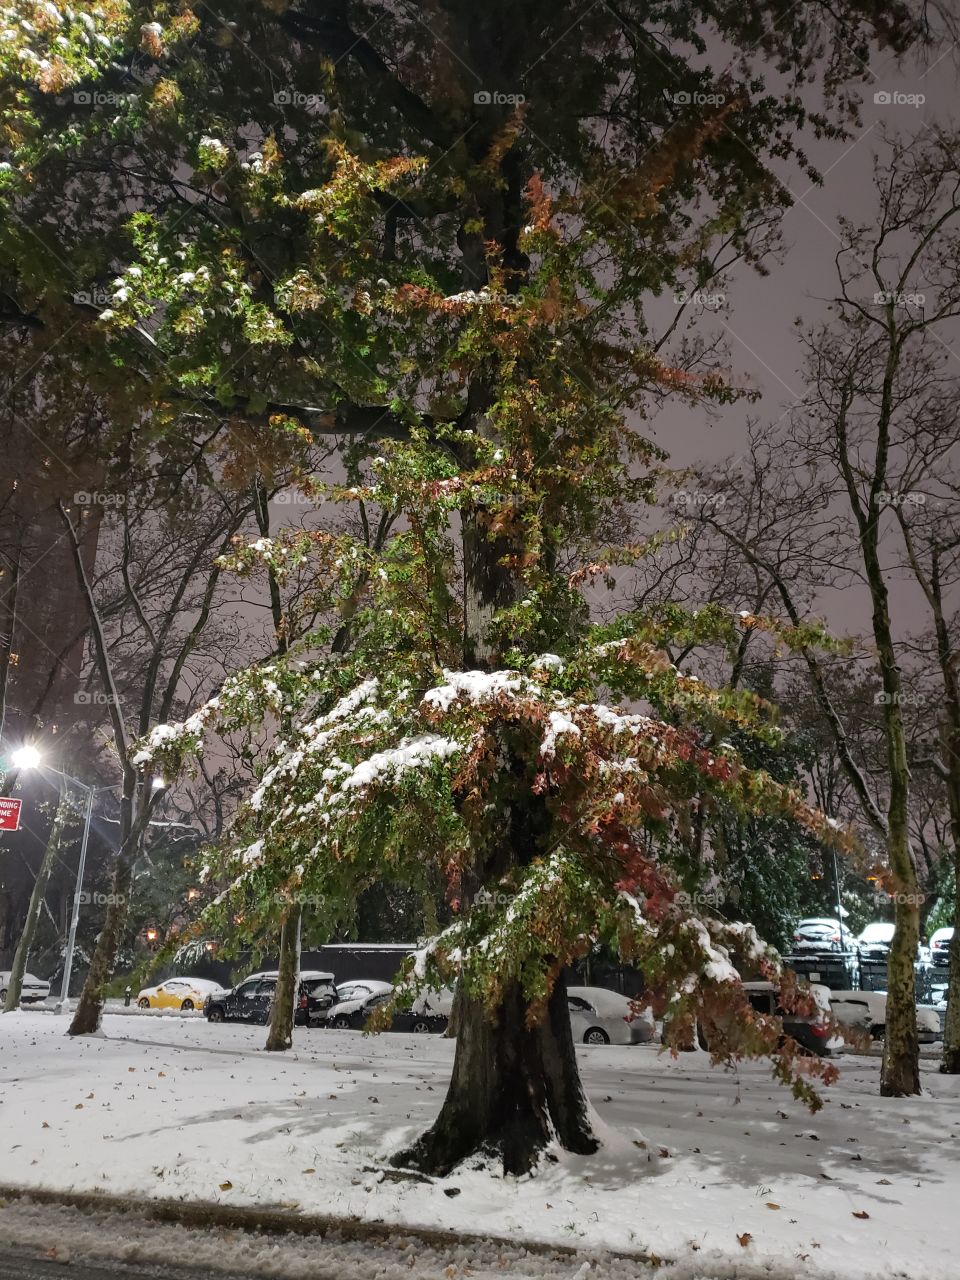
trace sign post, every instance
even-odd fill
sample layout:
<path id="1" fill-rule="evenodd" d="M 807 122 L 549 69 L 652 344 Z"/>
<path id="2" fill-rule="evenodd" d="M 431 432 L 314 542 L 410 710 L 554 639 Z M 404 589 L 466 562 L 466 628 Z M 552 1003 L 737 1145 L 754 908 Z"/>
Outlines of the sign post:
<path id="1" fill-rule="evenodd" d="M 0 830 L 17 831 L 19 827 L 22 801 L 19 799 L 0 797 Z"/>

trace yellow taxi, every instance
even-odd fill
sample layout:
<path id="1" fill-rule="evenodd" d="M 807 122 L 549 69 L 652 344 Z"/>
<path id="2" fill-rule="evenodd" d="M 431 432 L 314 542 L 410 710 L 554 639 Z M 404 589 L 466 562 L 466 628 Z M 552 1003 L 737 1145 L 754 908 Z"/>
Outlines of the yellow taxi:
<path id="1" fill-rule="evenodd" d="M 188 1011 L 195 1010 L 202 1010 L 208 997 L 223 990 L 218 983 L 202 978 L 178 977 L 168 979 L 158 985 L 140 990 L 137 999 L 137 1006 L 142 1009 L 167 1009 Z"/>

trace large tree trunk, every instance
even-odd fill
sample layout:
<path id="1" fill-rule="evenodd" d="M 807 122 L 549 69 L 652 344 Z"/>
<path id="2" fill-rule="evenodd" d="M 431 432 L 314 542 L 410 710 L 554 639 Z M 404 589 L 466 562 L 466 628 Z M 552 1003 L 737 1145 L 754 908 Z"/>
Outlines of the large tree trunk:
<path id="1" fill-rule="evenodd" d="M 11 1012 L 18 1007 L 22 992 L 22 985 L 27 963 L 44 897 L 54 863 L 59 852 L 62 831 L 68 815 L 68 805 L 66 793 L 62 792 L 48 840 L 32 891 L 23 928 L 13 960 L 3 1012 Z"/>
<path id="2" fill-rule="evenodd" d="M 526 1025 L 527 1003 L 518 984 L 510 984 L 492 1022 L 480 1004 L 457 993 L 458 1042 L 450 1087 L 436 1123 L 410 1148 L 393 1157 L 393 1163 L 417 1168 L 441 1176 L 473 1154 L 502 1160 L 504 1173 L 517 1175 L 529 1172 L 545 1148 L 554 1141 L 568 1151 L 591 1155 L 600 1145 L 591 1130 L 588 1110 L 577 1068 L 564 983 L 558 979 L 543 1020 L 531 1028 Z"/>
<path id="3" fill-rule="evenodd" d="M 277 985 L 271 1009 L 269 1028 L 265 1048 L 269 1051 L 283 1051 L 291 1048 L 292 1044 L 300 962 L 300 938 L 302 915 L 302 907 L 296 903 L 287 914 L 282 925 Z"/>
<path id="4" fill-rule="evenodd" d="M 920 911 L 919 885 L 909 839 L 909 808 L 910 778 L 902 706 L 902 689 L 890 621 L 888 595 L 877 548 L 877 527 L 875 518 L 865 529 L 863 541 L 865 565 L 873 603 L 873 626 L 883 687 L 887 753 L 890 788 L 887 809 L 887 849 L 895 897 L 895 928 L 888 961 L 888 986 L 885 1033 L 880 1090 L 882 1096 L 907 1096 L 920 1093 L 915 971 L 919 939 Z"/>
<path id="5" fill-rule="evenodd" d="M 68 1031 L 69 1036 L 95 1034 L 100 1028 L 108 983 L 112 977 L 123 936 L 128 912 L 128 901 L 132 877 L 132 857 L 121 856 L 115 865 L 104 926 L 98 937 L 88 973 Z"/>

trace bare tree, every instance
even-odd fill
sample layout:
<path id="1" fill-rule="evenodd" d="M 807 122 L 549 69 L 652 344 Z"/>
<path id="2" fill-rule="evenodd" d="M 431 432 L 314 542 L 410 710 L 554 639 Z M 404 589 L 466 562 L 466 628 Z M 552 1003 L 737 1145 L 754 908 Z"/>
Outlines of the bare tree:
<path id="1" fill-rule="evenodd" d="M 955 139 L 939 136 L 931 142 L 892 145 L 890 162 L 877 169 L 878 218 L 872 227 L 842 226 L 844 244 L 836 257 L 839 286 L 831 320 L 806 336 L 808 393 L 780 431 L 764 440 L 754 433 L 748 482 L 722 511 L 706 505 L 701 516 L 758 572 L 767 575 L 792 626 L 821 710 L 833 734 L 838 755 L 868 825 L 884 843 L 897 917 L 888 973 L 889 998 L 881 1093 L 896 1096 L 920 1092 L 914 970 L 919 933 L 921 896 L 911 835 L 910 724 L 904 709 L 916 698 L 902 668 L 908 653 L 903 619 L 895 616 L 890 593 L 902 574 L 903 507 L 922 504 L 925 488 L 936 483 L 957 443 L 956 383 L 948 340 L 960 311 L 960 234 L 960 158 Z M 876 672 L 876 705 L 882 710 L 885 765 L 880 786 L 868 775 L 831 691 L 824 657 L 803 635 L 818 594 L 847 585 L 862 589 L 870 611 L 870 648 L 860 655 Z"/>
<path id="2" fill-rule="evenodd" d="M 175 512 L 158 508 L 150 492 L 129 491 L 110 527 L 112 542 L 104 544 L 102 555 L 109 563 L 94 586 L 85 566 L 82 552 L 83 524 L 69 508 L 61 503 L 61 516 L 70 544 L 90 626 L 94 669 L 108 717 L 109 745 L 121 773 L 120 824 L 109 906 L 70 1030 L 72 1036 L 97 1031 L 102 1013 L 105 987 L 113 971 L 124 931 L 134 864 L 161 791 L 138 771 L 134 742 L 154 725 L 165 721 L 196 694 L 198 686 L 215 684 L 222 672 L 223 636 L 219 637 L 219 661 L 208 634 L 223 573 L 217 557 L 225 555 L 253 508 L 249 492 L 196 487 L 190 497 L 181 492 Z"/>

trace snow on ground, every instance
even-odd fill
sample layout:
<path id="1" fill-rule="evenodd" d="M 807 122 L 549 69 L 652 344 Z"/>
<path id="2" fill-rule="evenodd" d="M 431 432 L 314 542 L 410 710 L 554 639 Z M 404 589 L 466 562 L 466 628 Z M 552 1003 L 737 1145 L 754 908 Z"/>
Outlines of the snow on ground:
<path id="1" fill-rule="evenodd" d="M 0 1184 L 278 1207 L 358 1219 L 605 1250 L 648 1252 L 677 1261 L 676 1278 L 725 1276 L 908 1277 L 943 1280 L 957 1276 L 952 1220 L 960 1184 L 960 1081 L 923 1067 L 924 1097 L 910 1100 L 880 1099 L 876 1059 L 849 1056 L 822 1112 L 813 1117 L 772 1082 L 762 1064 L 747 1064 L 734 1074 L 710 1068 L 702 1053 L 671 1060 L 651 1046 L 579 1048 L 585 1086 L 606 1130 L 619 1138 L 599 1156 L 548 1163 L 536 1177 L 517 1181 L 466 1168 L 433 1183 L 385 1179 L 384 1158 L 431 1123 L 443 1097 L 455 1046 L 443 1038 L 298 1029 L 291 1053 L 266 1054 L 263 1028 L 209 1024 L 196 1019 L 104 1018 L 105 1036 L 75 1041 L 65 1036 L 66 1017 L 28 1011 L 0 1016 L 0 1123 L 5 1141 Z M 578 1270 L 517 1270 L 513 1263 L 496 1274 L 574 1276 Z M 4 1224 L 26 1209 L 12 1205 L 0 1211 L 0 1241 L 16 1238 Z M 630 1142 L 640 1130 L 649 1142 L 646 1152 Z"/>
<path id="2" fill-rule="evenodd" d="M 20 1260 L 35 1258 L 70 1266 L 69 1273 L 107 1257 L 119 1267 L 108 1275 L 133 1280 L 205 1280 L 255 1276 L 267 1280 L 634 1280 L 792 1280 L 803 1274 L 787 1259 L 782 1269 L 700 1253 L 654 1270 L 645 1264 L 596 1251 L 579 1251 L 575 1254 L 530 1252 L 525 1246 L 491 1241 L 428 1243 L 398 1231 L 380 1242 L 348 1240 L 333 1231 L 322 1236 L 268 1235 L 232 1230 L 198 1230 L 152 1221 L 133 1213 L 96 1212 L 17 1201 L 0 1208 L 0 1276 L 35 1276 Z M 844 1280 L 843 1275 L 818 1272 L 818 1280 Z M 97 1280 L 106 1280 L 107 1273 L 96 1269 Z M 82 1269 L 84 1278 L 95 1274 Z"/>

